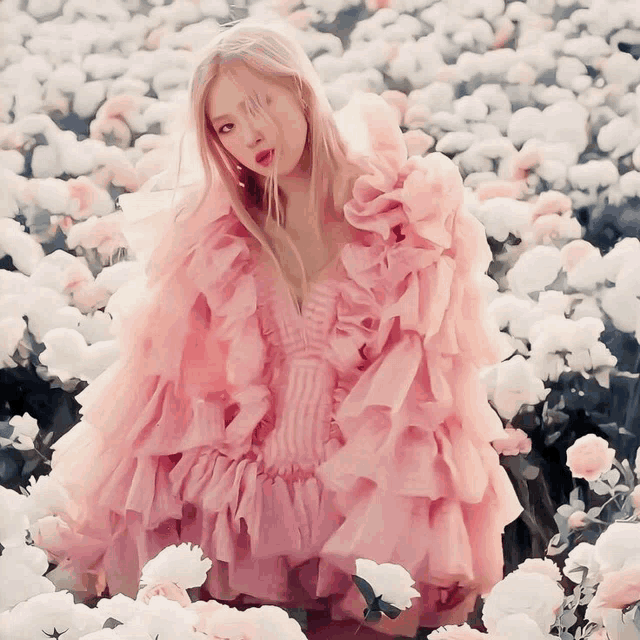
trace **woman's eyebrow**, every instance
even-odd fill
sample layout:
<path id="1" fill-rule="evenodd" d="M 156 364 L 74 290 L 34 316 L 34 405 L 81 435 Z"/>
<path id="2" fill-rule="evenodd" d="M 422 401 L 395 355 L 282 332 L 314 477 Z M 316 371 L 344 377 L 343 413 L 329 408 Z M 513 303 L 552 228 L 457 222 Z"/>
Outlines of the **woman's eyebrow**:
<path id="1" fill-rule="evenodd" d="M 246 112 L 246 105 L 249 98 L 245 98 L 244 100 L 240 102 L 237 106 L 237 108 L 240 108 Z M 211 119 L 212 123 L 222 118 L 228 117 L 232 117 L 232 114 L 221 114 Z"/>

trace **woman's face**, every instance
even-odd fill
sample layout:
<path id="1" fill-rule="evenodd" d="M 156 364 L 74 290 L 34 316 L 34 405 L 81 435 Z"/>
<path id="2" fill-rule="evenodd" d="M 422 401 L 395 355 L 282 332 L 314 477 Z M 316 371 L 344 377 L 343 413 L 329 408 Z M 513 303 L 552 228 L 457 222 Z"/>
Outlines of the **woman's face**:
<path id="1" fill-rule="evenodd" d="M 271 82 L 245 67 L 239 66 L 235 75 L 240 82 L 238 87 L 223 71 L 218 77 L 209 94 L 206 106 L 208 116 L 223 146 L 239 163 L 259 175 L 266 176 L 275 168 L 276 160 L 275 154 L 267 167 L 259 164 L 256 159 L 256 153 L 273 148 L 277 158 L 278 176 L 303 176 L 306 172 L 303 157 L 308 129 L 306 120 L 296 95 L 278 84 Z M 261 98 L 264 109 L 272 119 L 273 123 L 256 112 L 251 114 L 245 101 L 247 97 L 243 90 L 243 86 L 255 91 Z"/>

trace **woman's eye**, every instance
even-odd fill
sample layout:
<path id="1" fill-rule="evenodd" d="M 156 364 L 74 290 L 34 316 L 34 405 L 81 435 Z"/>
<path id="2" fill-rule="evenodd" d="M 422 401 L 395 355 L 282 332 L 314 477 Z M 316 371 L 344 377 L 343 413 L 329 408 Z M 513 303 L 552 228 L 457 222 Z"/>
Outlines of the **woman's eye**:
<path id="1" fill-rule="evenodd" d="M 224 127 L 229 126 L 234 126 L 230 123 L 225 123 L 218 131 L 218 133 L 221 134 L 228 133 L 228 131 L 223 131 Z"/>

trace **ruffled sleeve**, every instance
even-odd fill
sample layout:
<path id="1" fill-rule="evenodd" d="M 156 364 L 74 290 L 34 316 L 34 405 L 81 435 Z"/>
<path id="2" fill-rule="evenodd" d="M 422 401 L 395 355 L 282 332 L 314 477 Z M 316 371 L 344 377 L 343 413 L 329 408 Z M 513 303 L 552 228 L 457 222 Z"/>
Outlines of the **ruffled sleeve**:
<path id="1" fill-rule="evenodd" d="M 370 233 L 366 242 L 348 247 L 342 260 L 351 281 L 340 291 L 335 328 L 331 334 L 333 361 L 340 374 L 342 397 L 334 416 L 346 442 L 317 472 L 335 496 L 346 521 L 323 550 L 347 571 L 354 556 L 402 564 L 426 590 L 428 584 L 444 586 L 458 581 L 488 589 L 502 577 L 501 530 L 519 515 L 523 509 L 490 441 L 505 436 L 501 421 L 490 405 L 478 369 L 499 362 L 499 328 L 490 323 L 481 286 L 492 257 L 482 224 L 465 209 L 462 178 L 453 162 L 439 152 L 409 159 L 394 113 L 381 97 L 366 93 L 359 98 L 359 113 L 369 132 L 370 170 L 356 181 L 352 199 L 344 208 L 349 224 Z M 487 523 L 482 531 L 475 526 Z"/>
<path id="2" fill-rule="evenodd" d="M 165 211 L 156 220 L 164 220 L 164 231 L 155 247 L 142 246 L 147 280 L 141 291 L 140 302 L 118 336 L 121 358 L 78 395 L 83 419 L 54 445 L 51 476 L 70 494 L 66 509 L 55 508 L 59 526 L 55 536 L 35 541 L 63 568 L 69 568 L 85 583 L 92 574 L 97 594 L 108 583 L 111 591 L 135 596 L 139 571 L 144 563 L 166 546 L 180 541 L 175 524 L 182 518 L 183 500 L 171 474 L 181 455 L 212 447 L 236 460 L 251 448 L 252 434 L 269 407 L 269 391 L 261 376 L 265 353 L 256 315 L 256 288 L 250 272 L 250 247 L 221 187 L 213 189 L 201 207 L 181 220 Z"/>

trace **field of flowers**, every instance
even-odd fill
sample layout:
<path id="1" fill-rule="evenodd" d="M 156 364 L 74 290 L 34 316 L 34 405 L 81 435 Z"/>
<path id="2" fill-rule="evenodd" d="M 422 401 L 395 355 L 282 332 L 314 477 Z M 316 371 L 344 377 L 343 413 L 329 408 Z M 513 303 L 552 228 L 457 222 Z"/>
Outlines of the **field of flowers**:
<path id="1" fill-rule="evenodd" d="M 135 192 L 163 169 L 175 141 L 174 118 L 184 99 L 196 52 L 226 22 L 246 15 L 285 18 L 296 28 L 338 114 L 355 88 L 380 94 L 394 107 L 410 156 L 442 152 L 459 167 L 465 186 L 465 206 L 484 226 L 494 257 L 485 281 L 491 319 L 502 329 L 502 363 L 482 371 L 490 402 L 506 427 L 507 438 L 493 443 L 526 511 L 504 532 L 505 578 L 481 601 L 470 625 L 437 630 L 428 637 L 438 640 L 640 639 L 640 386 L 640 4 L 635 0 L 277 0 L 230 4 L 224 0 L 2 0 L 0 18 L 4 28 L 0 50 L 0 511 L 0 640 L 58 637 L 64 640 L 169 640 L 175 638 L 305 638 L 300 625 L 275 606 L 242 611 L 196 598 L 209 566 L 197 548 L 169 547 L 145 567 L 137 601 L 118 595 L 87 605 L 32 541 L 35 523 L 53 514 L 63 495 L 48 477 L 56 441 L 80 421 L 78 394 L 119 358 L 117 334 L 138 300 L 146 278 L 127 216 L 115 207 L 118 195 Z M 398 585 L 398 574 L 364 570 L 361 577 L 400 611 L 412 603 Z"/>

